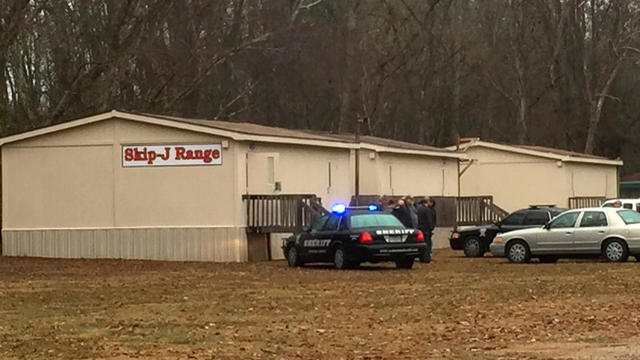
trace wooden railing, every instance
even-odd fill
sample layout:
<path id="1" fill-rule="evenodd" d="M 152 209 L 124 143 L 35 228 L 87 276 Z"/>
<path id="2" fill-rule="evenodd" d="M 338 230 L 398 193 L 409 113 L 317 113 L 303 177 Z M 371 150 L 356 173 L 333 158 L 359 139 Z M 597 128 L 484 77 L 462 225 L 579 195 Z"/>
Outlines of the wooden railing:
<path id="1" fill-rule="evenodd" d="M 598 207 L 607 199 L 604 197 L 589 197 L 584 196 L 580 197 L 569 197 L 568 204 L 570 209 L 584 208 L 593 207 Z"/>
<path id="2" fill-rule="evenodd" d="M 323 207 L 319 198 L 311 194 L 296 194 L 294 195 L 244 195 L 243 199 L 246 210 L 247 231 L 253 233 L 267 233 L 280 232 L 287 233 L 300 231 L 303 226 L 310 226 L 316 218 L 329 212 Z M 438 226 L 478 225 L 500 220 L 509 213 L 493 203 L 493 196 L 469 196 L 467 197 L 431 197 L 436 203 L 436 211 L 438 215 Z M 360 204 L 374 203 L 374 196 L 364 196 L 359 199 Z M 385 196 L 385 198 L 399 198 L 399 196 Z"/>
<path id="3" fill-rule="evenodd" d="M 435 201 L 435 208 L 437 216 L 437 226 L 442 227 L 452 227 L 460 225 L 476 225 L 485 224 L 500 220 L 507 216 L 508 212 L 495 204 L 492 196 L 468 196 L 464 197 L 444 196 L 434 196 L 430 197 Z M 381 196 L 374 195 L 362 195 L 358 198 L 359 204 L 377 203 Z M 382 198 L 386 200 L 391 199 L 397 200 L 405 196 L 400 195 L 383 195 Z M 351 205 L 355 205 L 355 198 L 352 198 Z M 415 200 L 419 201 L 422 197 L 416 197 Z"/>
<path id="4" fill-rule="evenodd" d="M 500 220 L 506 216 L 508 212 L 493 203 L 493 196 L 470 196 L 468 197 L 458 197 L 456 203 L 456 225 L 474 225 L 485 224 Z"/>
<path id="5" fill-rule="evenodd" d="M 329 212 L 322 207 L 319 197 L 309 194 L 296 194 L 294 195 L 243 195 L 243 200 L 246 210 L 247 232 L 260 233 L 267 233 L 280 232 L 287 233 L 300 231 L 303 226 L 310 226 L 316 218 Z"/>

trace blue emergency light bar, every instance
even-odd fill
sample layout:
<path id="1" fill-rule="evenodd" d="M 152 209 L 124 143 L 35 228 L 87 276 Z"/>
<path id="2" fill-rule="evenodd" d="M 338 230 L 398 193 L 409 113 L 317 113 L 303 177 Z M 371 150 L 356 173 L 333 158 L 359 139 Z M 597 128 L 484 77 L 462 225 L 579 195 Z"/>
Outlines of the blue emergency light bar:
<path id="1" fill-rule="evenodd" d="M 333 213 L 338 214 L 344 214 L 346 210 L 346 206 L 343 204 L 337 204 L 333 206 L 331 210 L 332 210 Z"/>
<path id="2" fill-rule="evenodd" d="M 348 209 L 354 210 L 357 209 L 363 210 L 367 209 L 370 212 L 374 212 L 379 211 L 379 206 L 376 204 L 370 204 L 366 206 L 352 206 L 348 207 L 343 204 L 336 204 L 331 207 L 331 212 L 338 215 L 342 215 L 345 214 Z"/>

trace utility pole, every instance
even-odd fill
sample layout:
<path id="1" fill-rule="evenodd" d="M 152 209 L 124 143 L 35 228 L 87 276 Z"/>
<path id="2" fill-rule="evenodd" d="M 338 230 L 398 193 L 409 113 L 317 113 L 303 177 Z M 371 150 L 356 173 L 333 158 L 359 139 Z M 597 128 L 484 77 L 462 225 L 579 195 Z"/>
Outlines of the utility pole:
<path id="1" fill-rule="evenodd" d="M 360 186 L 359 182 L 360 174 L 360 131 L 360 125 L 369 119 L 365 117 L 360 117 L 356 119 L 355 136 L 356 149 L 355 150 L 355 205 L 359 207 Z"/>
<path id="2" fill-rule="evenodd" d="M 460 192 L 461 182 L 461 173 L 460 164 L 461 160 L 459 157 L 457 160 L 457 191 L 458 199 L 461 195 L 461 190 Z M 459 153 L 460 145 L 460 135 L 456 133 L 456 153 Z"/>

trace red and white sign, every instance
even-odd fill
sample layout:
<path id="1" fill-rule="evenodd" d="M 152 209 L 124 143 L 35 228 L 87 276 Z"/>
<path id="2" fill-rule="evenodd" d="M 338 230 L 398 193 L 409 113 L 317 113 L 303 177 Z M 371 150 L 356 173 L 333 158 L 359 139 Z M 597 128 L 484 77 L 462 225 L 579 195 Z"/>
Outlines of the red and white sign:
<path id="1" fill-rule="evenodd" d="M 122 161 L 124 167 L 132 167 L 169 166 L 200 165 L 222 165 L 222 148 L 220 144 L 212 144 L 210 145 L 157 145 L 151 146 L 147 145 L 123 146 L 122 151 Z"/>

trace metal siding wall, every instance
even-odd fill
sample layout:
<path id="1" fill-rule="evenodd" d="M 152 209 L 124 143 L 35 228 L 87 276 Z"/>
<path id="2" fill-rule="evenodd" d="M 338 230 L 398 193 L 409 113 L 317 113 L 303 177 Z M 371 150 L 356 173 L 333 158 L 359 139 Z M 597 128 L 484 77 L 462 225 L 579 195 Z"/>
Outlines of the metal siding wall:
<path id="1" fill-rule="evenodd" d="M 66 258 L 106 258 L 195 261 L 236 262 L 247 261 L 247 253 L 246 234 L 244 228 L 227 227 L 229 228 L 142 228 L 126 229 L 50 230 L 3 230 L 3 255 L 10 256 L 24 256 Z"/>

